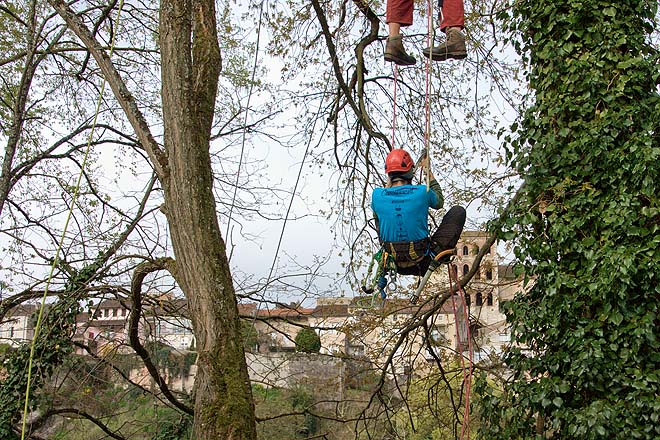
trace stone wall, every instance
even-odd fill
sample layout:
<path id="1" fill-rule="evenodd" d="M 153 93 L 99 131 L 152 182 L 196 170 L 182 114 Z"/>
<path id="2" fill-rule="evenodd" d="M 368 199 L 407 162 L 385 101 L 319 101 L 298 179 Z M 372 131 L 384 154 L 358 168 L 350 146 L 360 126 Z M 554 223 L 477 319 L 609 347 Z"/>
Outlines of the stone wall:
<path id="1" fill-rule="evenodd" d="M 268 387 L 291 388 L 298 386 L 309 388 L 317 391 L 323 390 L 329 400 L 339 400 L 345 387 L 346 367 L 344 360 L 319 354 L 295 353 L 277 353 L 257 354 L 247 353 L 246 358 L 250 377 L 253 383 Z"/>
<path id="2" fill-rule="evenodd" d="M 312 389 L 317 391 L 322 390 L 329 400 L 340 399 L 345 388 L 346 372 L 346 365 L 344 360 L 318 354 L 296 353 L 276 353 L 246 353 L 246 358 L 249 374 L 253 384 L 259 384 L 265 387 L 292 388 L 300 386 Z M 166 382 L 172 391 L 191 391 L 193 386 L 196 372 L 196 365 L 192 365 L 189 374 L 184 377 L 176 375 L 165 375 Z M 144 368 L 130 370 L 130 379 L 139 384 L 148 388 L 156 385 Z"/>

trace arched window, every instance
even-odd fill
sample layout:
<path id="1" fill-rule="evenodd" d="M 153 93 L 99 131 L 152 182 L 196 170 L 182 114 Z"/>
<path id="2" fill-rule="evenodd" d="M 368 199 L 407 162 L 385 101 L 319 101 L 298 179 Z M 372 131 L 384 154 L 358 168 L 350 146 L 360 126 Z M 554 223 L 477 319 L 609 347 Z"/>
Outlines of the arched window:
<path id="1" fill-rule="evenodd" d="M 477 292 L 476 295 L 476 306 L 482 306 L 483 304 L 482 294 L 481 292 Z"/>
<path id="2" fill-rule="evenodd" d="M 469 271 L 469 267 L 466 263 L 463 267 L 463 276 L 467 275 Z"/>
<path id="3" fill-rule="evenodd" d="M 470 306 L 471 302 L 471 296 L 470 294 L 466 294 L 465 297 L 466 305 L 469 306 Z"/>
<path id="4" fill-rule="evenodd" d="M 492 269 L 487 269 L 486 274 L 486 279 L 488 280 L 492 280 L 493 278 L 493 274 Z"/>
<path id="5" fill-rule="evenodd" d="M 469 249 L 467 245 L 464 245 L 462 251 L 464 256 L 470 255 L 469 254 Z"/>
<path id="6" fill-rule="evenodd" d="M 492 293 L 490 293 L 487 295 L 486 302 L 487 306 L 492 306 L 493 304 L 493 297 Z"/>

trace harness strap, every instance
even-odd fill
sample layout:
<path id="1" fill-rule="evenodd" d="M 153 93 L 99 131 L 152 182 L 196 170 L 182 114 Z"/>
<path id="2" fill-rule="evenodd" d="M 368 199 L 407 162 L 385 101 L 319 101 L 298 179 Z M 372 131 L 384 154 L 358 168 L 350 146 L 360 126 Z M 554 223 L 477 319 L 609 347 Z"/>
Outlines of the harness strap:
<path id="1" fill-rule="evenodd" d="M 415 241 L 391 242 L 383 242 L 382 246 L 385 251 L 392 255 L 393 260 L 398 267 L 411 267 L 417 264 L 426 256 L 431 254 L 430 245 L 431 243 L 429 238 Z"/>

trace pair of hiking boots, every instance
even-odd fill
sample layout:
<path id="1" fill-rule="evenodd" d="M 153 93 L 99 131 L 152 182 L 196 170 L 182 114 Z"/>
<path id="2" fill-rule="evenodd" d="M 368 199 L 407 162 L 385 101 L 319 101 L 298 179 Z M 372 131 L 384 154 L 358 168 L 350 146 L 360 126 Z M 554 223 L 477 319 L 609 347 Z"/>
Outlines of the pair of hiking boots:
<path id="1" fill-rule="evenodd" d="M 448 28 L 446 34 L 446 41 L 438 46 L 423 49 L 423 55 L 435 61 L 443 61 L 451 58 L 456 59 L 464 59 L 467 55 L 464 35 L 458 28 Z M 385 60 L 404 66 L 416 64 L 416 59 L 407 53 L 403 47 L 402 40 L 402 35 L 388 37 L 385 52 Z"/>

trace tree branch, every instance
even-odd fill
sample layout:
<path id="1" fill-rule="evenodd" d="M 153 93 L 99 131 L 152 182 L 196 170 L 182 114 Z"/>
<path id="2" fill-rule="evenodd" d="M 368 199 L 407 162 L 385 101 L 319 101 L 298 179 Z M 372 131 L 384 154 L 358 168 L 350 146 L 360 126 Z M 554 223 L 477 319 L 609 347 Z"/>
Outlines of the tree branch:
<path id="1" fill-rule="evenodd" d="M 352 97 L 351 90 L 344 80 L 333 40 L 324 12 L 318 0 L 312 0 L 312 6 L 313 6 L 322 29 L 335 74 L 336 79 L 347 101 L 353 110 L 360 123 L 365 129 L 369 135 L 383 141 L 391 150 L 391 145 L 388 138 L 382 133 L 375 130 L 363 105 L 358 105 Z M 369 42 L 374 41 L 370 32 L 370 35 L 361 41 L 356 49 L 356 53 L 364 49 Z M 358 66 L 358 71 L 362 76 L 364 73 L 364 69 Z M 372 34 L 374 24 L 372 22 Z"/>
<path id="2" fill-rule="evenodd" d="M 167 156 L 154 139 L 144 116 L 138 108 L 135 100 L 107 54 L 82 21 L 62 0 L 48 0 L 49 3 L 65 21 L 69 27 L 82 41 L 95 59 L 112 90 L 115 97 L 124 111 L 140 142 L 146 150 L 161 181 L 167 178 L 168 174 Z"/>
<path id="3" fill-rule="evenodd" d="M 136 353 L 142 360 L 149 373 L 154 380 L 165 397 L 176 407 L 180 410 L 190 415 L 194 414 L 193 409 L 179 401 L 170 391 L 165 381 L 159 373 L 152 361 L 149 353 L 142 345 L 139 338 L 138 331 L 139 324 L 142 314 L 142 283 L 145 277 L 150 273 L 161 270 L 167 270 L 174 275 L 175 269 L 175 261 L 167 256 L 156 260 L 144 262 L 138 265 L 135 270 L 131 284 L 131 292 L 132 306 L 129 318 L 129 343 Z"/>

